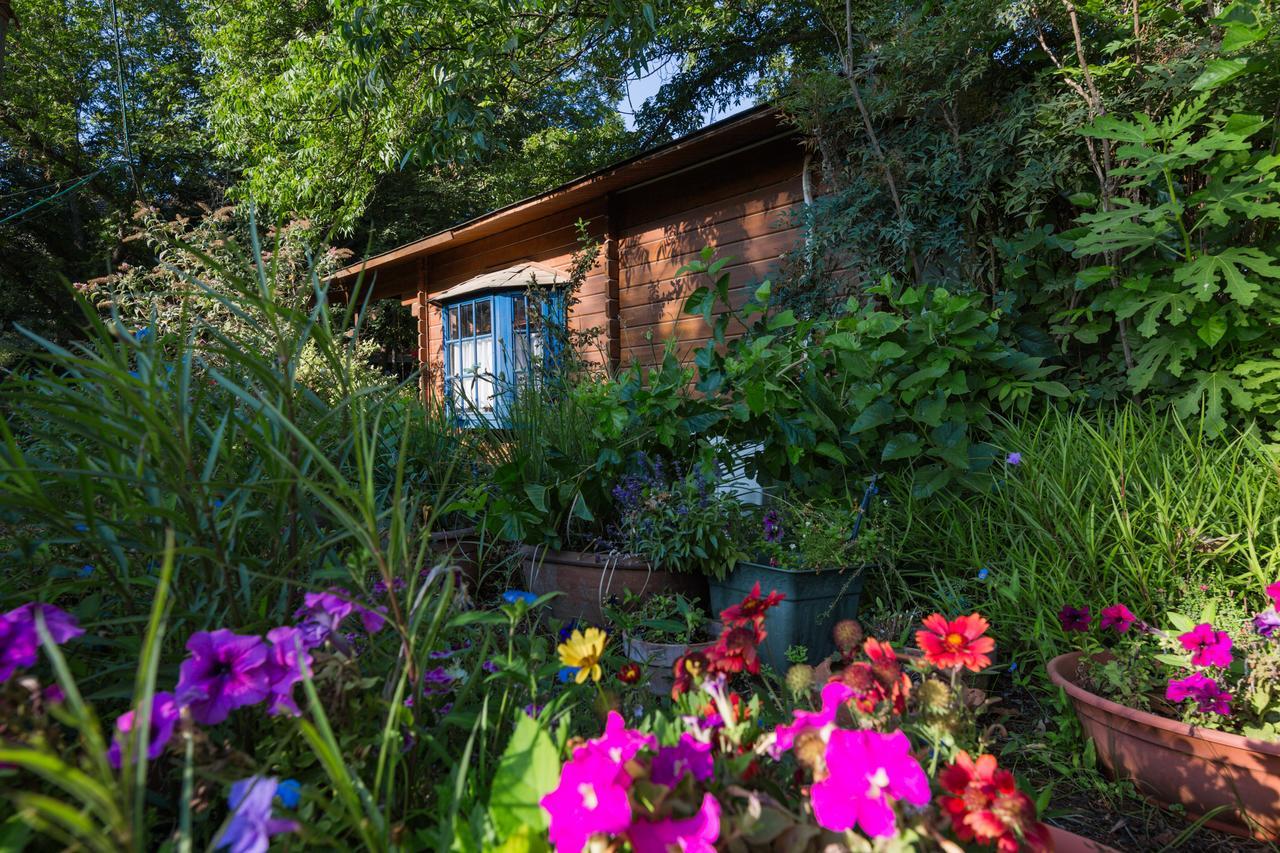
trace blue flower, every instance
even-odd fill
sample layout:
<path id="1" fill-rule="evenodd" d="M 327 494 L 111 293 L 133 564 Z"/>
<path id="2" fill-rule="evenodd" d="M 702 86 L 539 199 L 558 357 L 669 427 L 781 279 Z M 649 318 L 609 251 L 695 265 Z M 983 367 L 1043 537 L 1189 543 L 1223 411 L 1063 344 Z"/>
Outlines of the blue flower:
<path id="1" fill-rule="evenodd" d="M 979 571 L 977 576 L 979 580 L 984 580 L 988 577 L 989 573 L 989 569 L 983 566 Z"/>
<path id="2" fill-rule="evenodd" d="M 93 565 L 89 564 L 85 564 L 82 568 L 79 573 L 81 578 L 86 578 L 92 575 L 95 569 Z"/>
<path id="3" fill-rule="evenodd" d="M 528 605 L 532 605 L 537 600 L 537 596 L 531 592 L 519 590 L 509 590 L 503 593 L 502 597 L 505 602 L 509 604 L 515 604 L 521 601 Z"/>
<path id="4" fill-rule="evenodd" d="M 1011 466 L 1016 466 L 1021 464 L 1022 456 L 1020 452 L 1010 452 L 1006 457 L 1006 463 Z"/>
<path id="5" fill-rule="evenodd" d="M 578 674 L 579 668 L 577 667 L 567 666 L 561 668 L 557 675 L 557 680 L 561 683 L 566 683 L 573 679 Z"/>
<path id="6" fill-rule="evenodd" d="M 80 523 L 75 524 L 73 529 L 77 532 L 87 532 L 88 528 L 86 524 Z"/>
<path id="7" fill-rule="evenodd" d="M 570 638 L 573 631 L 579 627 L 579 625 L 576 619 L 570 619 L 558 630 L 558 637 L 561 642 L 567 642 Z"/>
<path id="8" fill-rule="evenodd" d="M 148 339 L 151 334 L 151 329 L 148 327 L 143 327 L 136 332 L 135 339 L 138 342 L 142 342 Z"/>
<path id="9" fill-rule="evenodd" d="M 287 779 L 280 783 L 276 791 L 276 795 L 285 807 L 291 809 L 295 809 L 298 805 L 300 801 L 300 783 L 295 779 Z"/>
<path id="10" fill-rule="evenodd" d="M 218 839 L 215 848 L 231 847 L 235 853 L 242 851 L 264 851 L 268 849 L 270 837 L 277 834 L 294 831 L 299 827 L 295 821 L 276 819 L 272 817 L 272 806 L 279 785 L 275 778 L 253 776 L 233 784 L 229 796 L 232 814 L 224 831 Z"/>
<path id="11" fill-rule="evenodd" d="M 1012 662 L 1009 667 L 1009 672 L 1016 672 L 1018 668 L 1018 664 L 1016 662 Z"/>

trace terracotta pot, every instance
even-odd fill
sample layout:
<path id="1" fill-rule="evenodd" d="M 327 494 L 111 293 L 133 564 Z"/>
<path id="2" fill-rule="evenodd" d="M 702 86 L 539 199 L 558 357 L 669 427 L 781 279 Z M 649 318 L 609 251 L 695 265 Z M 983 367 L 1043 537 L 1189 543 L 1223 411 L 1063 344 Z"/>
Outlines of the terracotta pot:
<path id="1" fill-rule="evenodd" d="M 429 535 L 429 549 L 435 560 L 443 560 L 462 574 L 470 592 L 474 593 L 479 585 L 481 573 L 481 561 L 482 537 L 474 526 L 435 531 Z"/>
<path id="2" fill-rule="evenodd" d="M 689 598 L 706 597 L 707 581 L 701 575 L 681 574 L 652 570 L 645 561 L 596 552 L 556 551 L 539 546 L 525 546 L 521 548 L 523 570 L 526 588 L 539 596 L 556 590 L 564 594 L 552 599 L 550 606 L 553 616 L 564 620 L 575 619 L 588 624 L 603 625 L 605 618 L 602 607 L 615 597 L 620 601 L 627 590 L 638 596 L 660 592 L 683 595 Z"/>
<path id="3" fill-rule="evenodd" d="M 1119 853 L 1114 848 L 1092 840 L 1055 826 L 1049 826 L 1049 831 L 1053 844 L 1053 850 L 1057 853 Z"/>
<path id="4" fill-rule="evenodd" d="M 1047 667 L 1051 680 L 1068 694 L 1087 736 L 1094 740 L 1098 756 L 1113 777 L 1132 780 L 1139 791 L 1161 804 L 1181 804 L 1193 820 L 1220 806 L 1226 808 L 1208 821 L 1207 826 L 1237 835 L 1272 841 L 1280 840 L 1280 744 L 1199 727 L 1124 706 L 1092 694 L 1079 685 L 1078 665 L 1082 653 L 1076 652 L 1054 658 Z"/>

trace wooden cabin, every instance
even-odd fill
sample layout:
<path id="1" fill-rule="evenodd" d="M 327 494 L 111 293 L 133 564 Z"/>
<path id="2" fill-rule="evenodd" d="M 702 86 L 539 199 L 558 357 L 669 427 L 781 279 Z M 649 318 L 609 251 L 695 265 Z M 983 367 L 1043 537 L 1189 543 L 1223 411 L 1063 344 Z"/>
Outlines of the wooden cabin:
<path id="1" fill-rule="evenodd" d="M 711 332 L 701 317 L 681 314 L 684 298 L 700 283 L 676 273 L 708 245 L 734 260 L 727 266 L 735 305 L 745 301 L 748 286 L 764 280 L 801 238 L 798 215 L 803 205 L 802 173 L 806 157 L 800 137 L 768 106 L 728 117 L 692 134 L 566 184 L 344 268 L 330 279 L 335 288 L 350 289 L 359 274 L 375 299 L 394 297 L 410 307 L 418 322 L 418 354 L 426 384 L 454 395 L 459 389 L 484 412 L 497 411 L 503 379 L 521 375 L 542 346 L 530 323 L 529 284 L 547 285 L 568 281 L 574 257 L 581 247 L 576 222 L 585 222 L 590 238 L 600 244 L 600 255 L 577 291 L 577 302 L 565 320 L 572 330 L 596 330 L 596 346 L 586 356 L 614 366 L 660 359 L 665 340 L 674 338 L 682 359 L 708 339 Z"/>

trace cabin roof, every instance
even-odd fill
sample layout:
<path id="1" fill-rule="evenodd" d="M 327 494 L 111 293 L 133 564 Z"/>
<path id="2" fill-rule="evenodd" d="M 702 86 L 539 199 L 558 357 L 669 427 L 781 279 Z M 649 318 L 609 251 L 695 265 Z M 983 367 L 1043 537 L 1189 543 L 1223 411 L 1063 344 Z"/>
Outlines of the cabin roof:
<path id="1" fill-rule="evenodd" d="M 329 278 L 331 283 L 346 284 L 362 272 L 368 275 L 382 269 L 401 266 L 451 247 L 475 240 L 570 208 L 589 200 L 654 180 L 767 141 L 794 134 L 773 106 L 765 104 L 734 114 L 692 133 L 580 177 L 540 194 L 518 201 L 340 269 Z"/>

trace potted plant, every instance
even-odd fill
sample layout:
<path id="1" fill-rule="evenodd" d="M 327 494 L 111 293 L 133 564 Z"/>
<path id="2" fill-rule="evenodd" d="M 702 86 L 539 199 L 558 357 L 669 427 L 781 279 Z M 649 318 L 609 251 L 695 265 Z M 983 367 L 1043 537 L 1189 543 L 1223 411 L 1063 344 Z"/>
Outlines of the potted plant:
<path id="1" fill-rule="evenodd" d="M 753 587 L 775 590 L 783 596 L 761 653 L 777 673 L 787 669 L 789 648 L 802 649 L 809 663 L 818 663 L 836 651 L 831 632 L 837 622 L 856 617 L 864 580 L 864 570 L 880 550 L 879 533 L 864 520 L 874 487 L 868 489 L 860 505 L 854 508 L 834 500 L 806 500 L 794 493 L 771 497 L 768 506 L 757 513 L 745 549 L 754 559 L 740 561 L 724 578 L 712 580 L 710 590 L 712 611 L 720 611 L 751 592 Z"/>
<path id="2" fill-rule="evenodd" d="M 616 378 L 582 377 L 573 383 L 519 395 L 511 408 L 509 427 L 492 433 L 494 468 L 484 525 L 493 533 L 520 545 L 525 588 L 537 593 L 561 592 L 551 603 L 554 616 L 598 624 L 604 620 L 603 606 L 628 590 L 641 596 L 659 591 L 684 593 L 693 599 L 705 595 L 705 572 L 731 564 L 734 537 L 722 535 L 728 513 L 737 504 L 726 496 L 714 496 L 699 472 L 709 470 L 710 449 L 682 425 L 688 375 L 677 366 L 643 379 L 635 371 Z M 664 513 L 662 502 L 679 500 L 690 517 Z"/>
<path id="3" fill-rule="evenodd" d="M 705 650 L 711 646 L 720 632 L 720 626 L 708 615 L 704 603 L 691 600 L 684 595 L 663 593 L 641 598 L 627 590 L 621 603 L 607 608 L 607 615 L 621 633 L 623 649 L 628 658 L 644 667 L 648 688 L 656 695 L 663 695 L 669 692 L 672 685 L 672 669 L 677 659 L 688 650 Z"/>
<path id="4" fill-rule="evenodd" d="M 1140 622 L 1123 603 L 1103 607 L 1096 632 L 1090 608 L 1065 606 L 1059 615 L 1064 631 L 1082 638 L 1081 650 L 1055 657 L 1048 665 L 1049 678 L 1067 694 L 1103 765 L 1117 778 L 1131 779 L 1140 791 L 1163 804 L 1182 804 L 1188 817 L 1208 817 L 1207 824 L 1224 831 L 1271 841 L 1280 840 L 1280 582 L 1267 588 L 1273 604 L 1250 618 L 1237 597 L 1201 600 L 1197 620 L 1175 612 L 1167 613 L 1168 630 Z"/>

